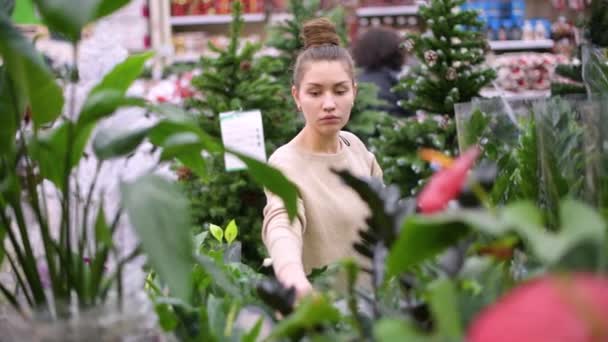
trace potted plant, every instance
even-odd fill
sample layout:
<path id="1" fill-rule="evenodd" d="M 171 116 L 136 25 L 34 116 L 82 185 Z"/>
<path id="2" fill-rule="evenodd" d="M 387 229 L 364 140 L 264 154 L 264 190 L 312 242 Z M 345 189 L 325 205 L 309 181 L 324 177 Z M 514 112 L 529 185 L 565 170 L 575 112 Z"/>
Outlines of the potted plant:
<path id="1" fill-rule="evenodd" d="M 205 166 L 201 151 L 223 151 L 223 147 L 201 130 L 193 117 L 179 108 L 170 106 L 153 106 L 142 99 L 128 96 L 127 90 L 141 72 L 151 53 L 133 55 L 117 65 L 90 91 L 78 113 L 74 101 L 75 83 L 67 84 L 70 101 L 64 101 L 64 91 L 31 43 L 27 41 L 4 13 L 0 13 L 0 167 L 0 262 L 5 263 L 15 281 L 0 280 L 0 301 L 10 304 L 16 314 L 0 320 L 3 333 L 12 333 L 13 340 L 114 340 L 149 327 L 144 322 L 156 319 L 140 306 L 124 302 L 135 298 L 124 293 L 125 267 L 138 255 L 145 254 L 148 262 L 165 281 L 176 298 L 189 298 L 190 271 L 194 262 L 190 238 L 189 205 L 184 195 L 173 181 L 151 173 L 146 173 L 120 185 L 119 209 L 108 216 L 96 180 L 102 163 L 131 154 L 143 143 L 150 143 L 160 151 L 160 163 L 177 159 L 201 176 L 205 174 Z M 94 0 L 75 6 L 69 1 L 40 1 L 34 1 L 42 19 L 52 32 L 59 34 L 72 43 L 76 62 L 82 27 L 113 12 L 129 2 L 125 0 L 106 1 Z M 261 162 L 227 149 L 245 162 L 254 180 L 283 197 L 291 216 L 295 214 L 296 188 L 281 173 Z M 113 116 L 119 108 L 136 106 L 147 109 L 140 115 L 153 118 L 148 125 L 137 127 L 99 126 L 99 121 Z M 139 246 L 125 255 L 113 241 L 119 221 L 125 218 L 135 230 L 139 238 Z M 74 177 L 87 148 L 92 149 L 98 168 L 88 188 L 81 192 Z M 59 215 L 54 219 L 48 193 L 56 194 Z"/>

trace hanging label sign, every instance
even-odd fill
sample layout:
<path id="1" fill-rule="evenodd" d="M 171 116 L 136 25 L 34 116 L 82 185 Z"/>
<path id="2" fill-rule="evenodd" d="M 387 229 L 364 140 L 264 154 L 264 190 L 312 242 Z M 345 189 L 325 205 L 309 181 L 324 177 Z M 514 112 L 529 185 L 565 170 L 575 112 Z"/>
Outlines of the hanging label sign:
<path id="1" fill-rule="evenodd" d="M 222 141 L 225 147 L 241 153 L 258 160 L 265 162 L 266 158 L 262 119 L 260 110 L 252 110 L 250 111 L 237 111 L 220 113 L 220 125 Z M 234 171 L 246 169 L 246 165 L 241 160 L 229 153 L 224 154 L 226 171 Z"/>

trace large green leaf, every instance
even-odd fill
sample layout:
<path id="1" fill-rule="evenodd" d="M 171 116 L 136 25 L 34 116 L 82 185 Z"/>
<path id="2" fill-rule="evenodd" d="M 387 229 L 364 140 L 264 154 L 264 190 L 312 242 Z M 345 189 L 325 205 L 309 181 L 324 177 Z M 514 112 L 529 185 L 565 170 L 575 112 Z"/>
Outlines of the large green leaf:
<path id="1" fill-rule="evenodd" d="M 9 76 L 4 67 L 0 67 L 0 157 L 12 151 L 15 143 L 16 132 L 18 127 L 18 122 L 20 117 L 18 101 L 16 94 L 12 94 L 12 89 L 14 86 Z"/>
<path id="2" fill-rule="evenodd" d="M 67 120 L 53 129 L 41 131 L 37 138 L 30 145 L 30 155 L 37 163 L 42 177 L 49 180 L 55 184 L 58 189 L 63 189 L 64 182 L 64 178 L 66 171 L 66 157 L 68 145 L 68 140 L 69 130 L 73 128 L 73 124 Z"/>
<path id="3" fill-rule="evenodd" d="M 81 127 L 85 126 L 90 123 L 93 123 L 113 113 L 120 107 L 134 106 L 145 107 L 145 100 L 139 98 L 125 97 L 124 92 L 114 89 L 103 89 L 95 92 L 90 92 L 84 104 L 78 117 L 78 125 Z"/>
<path id="4" fill-rule="evenodd" d="M 190 215 L 188 202 L 178 185 L 155 175 L 146 175 L 131 183 L 125 183 L 121 185 L 122 202 L 131 223 L 137 232 L 142 244 L 143 250 L 147 256 L 150 264 L 164 282 L 168 284 L 173 296 L 189 302 L 191 289 L 191 272 L 194 265 L 190 234 Z"/>
<path id="5" fill-rule="evenodd" d="M 182 109 L 172 105 L 147 105 L 149 110 L 161 116 L 162 119 L 150 134 L 150 140 L 154 145 L 162 146 L 168 138 L 175 134 L 180 134 L 188 132 L 195 133 L 198 137 L 204 149 L 210 152 L 219 152 L 223 151 L 222 145 L 202 130 L 201 130 L 197 121 L 193 116 Z"/>
<path id="6" fill-rule="evenodd" d="M 139 77 L 143 70 L 146 61 L 153 56 L 153 52 L 143 52 L 145 53 L 135 54 L 130 56 L 122 62 L 116 65 L 109 73 L 105 75 L 101 82 L 94 87 L 89 94 L 89 97 L 98 93 L 98 92 L 114 90 L 124 95 L 128 89 L 135 80 Z"/>
<path id="7" fill-rule="evenodd" d="M 376 322 L 374 326 L 374 336 L 376 341 L 381 342 L 406 341 L 417 342 L 430 341 L 431 339 L 419 333 L 412 327 L 410 323 L 402 320 L 385 318 Z"/>
<path id="8" fill-rule="evenodd" d="M 81 31 L 87 24 L 111 13 L 128 3 L 131 0 L 81 0 L 76 4 L 70 0 L 34 0 L 37 6 L 38 10 L 44 21 L 51 31 L 63 34 L 65 37 L 74 42 L 79 40 Z"/>
<path id="9" fill-rule="evenodd" d="M 527 242 L 531 251 L 540 261 L 549 266 L 556 266 L 569 252 L 585 243 L 589 243 L 599 248 L 606 239 L 606 223 L 598 213 L 583 203 L 568 199 L 560 201 L 560 229 L 555 232 L 547 230 L 544 225 L 541 212 L 531 201 L 522 201 L 513 203 L 501 209 L 495 214 L 479 210 L 459 210 L 424 218 L 423 225 L 435 225 L 439 226 L 462 225 L 487 234 L 498 237 L 514 232 Z M 398 259 L 408 253 L 401 249 L 408 248 L 407 239 L 412 239 L 414 247 L 420 241 L 413 237 L 408 238 L 402 234 L 399 240 L 401 244 L 398 251 L 391 251 L 389 262 L 394 262 L 396 266 L 403 262 Z"/>
<path id="10" fill-rule="evenodd" d="M 293 219 L 297 213 L 297 205 L 298 191 L 297 187 L 278 170 L 262 162 L 232 150 L 227 151 L 236 156 L 247 165 L 248 172 L 257 183 L 263 186 L 273 193 L 280 197 L 283 201 L 290 219 Z"/>
<path id="11" fill-rule="evenodd" d="M 406 219 L 402 226 L 398 239 L 391 248 L 387 260 L 387 276 L 397 275 L 407 270 L 425 260 L 435 256 L 447 248 L 453 245 L 469 233 L 470 230 L 467 225 L 460 222 L 447 220 L 443 221 L 438 221 L 422 216 L 413 216 Z"/>
<path id="12" fill-rule="evenodd" d="M 126 127 L 122 125 L 115 124 L 110 126 L 105 127 L 97 132 L 93 139 L 93 149 L 97 157 L 102 160 L 125 156 L 136 150 L 136 149 L 146 137 L 153 125 L 148 125 L 137 128 Z"/>
<path id="13" fill-rule="evenodd" d="M 320 296 L 315 297 L 313 296 L 307 298 L 300 304 L 295 312 L 280 322 L 273 330 L 267 340 L 280 340 L 289 336 L 293 336 L 299 332 L 314 330 L 318 326 L 325 324 L 330 324 L 339 322 L 341 318 L 339 311 L 329 302 L 327 298 Z"/>
<path id="14" fill-rule="evenodd" d="M 429 300 L 433 314 L 437 324 L 437 332 L 447 341 L 457 341 L 462 339 L 462 330 L 457 298 L 456 290 L 453 283 L 446 279 L 442 279 L 431 284 L 429 288 Z"/>
<path id="15" fill-rule="evenodd" d="M 7 227 L 0 223 L 0 265 L 4 264 L 3 263 L 4 258 L 5 254 L 4 245 L 4 239 L 6 235 L 6 231 Z"/>
<path id="16" fill-rule="evenodd" d="M 539 224 L 540 214 L 530 202 L 505 208 L 502 217 L 506 224 L 511 224 L 518 233 L 529 243 L 533 253 L 544 263 L 550 266 L 557 265 L 567 253 L 584 243 L 590 243 L 602 249 L 606 234 L 606 223 L 598 213 L 583 203 L 567 199 L 560 202 L 560 230 L 556 233 L 549 231 Z M 526 218 L 531 218 L 527 222 Z"/>
<path id="17" fill-rule="evenodd" d="M 6 16 L 0 14 L 0 53 L 15 88 L 12 94 L 23 101 L 13 102 L 19 104 L 17 111 L 21 114 L 25 109 L 25 105 L 30 104 L 33 122 L 39 126 L 54 120 L 61 114 L 64 100 L 62 90 L 45 64 L 41 56 L 37 53 L 32 45 L 11 24 Z"/>
<path id="18" fill-rule="evenodd" d="M 176 133 L 169 136 L 164 140 L 161 146 L 163 150 L 161 154 L 161 160 L 168 160 L 177 156 L 183 154 L 190 152 L 198 154 L 201 159 L 200 153 L 204 147 L 200 140 L 198 134 L 191 132 L 182 132 L 180 133 Z"/>

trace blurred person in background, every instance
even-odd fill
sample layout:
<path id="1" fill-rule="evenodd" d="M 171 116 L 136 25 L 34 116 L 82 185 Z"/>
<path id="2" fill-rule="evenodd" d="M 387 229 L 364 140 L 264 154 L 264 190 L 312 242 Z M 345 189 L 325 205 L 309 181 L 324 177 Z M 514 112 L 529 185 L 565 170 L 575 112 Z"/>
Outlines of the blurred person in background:
<path id="1" fill-rule="evenodd" d="M 356 66 L 361 69 L 357 77 L 357 81 L 375 84 L 378 88 L 378 97 L 387 102 L 385 105 L 374 108 L 375 109 L 385 111 L 394 116 L 401 117 L 410 116 L 414 113 L 405 109 L 398 105 L 398 100 L 403 100 L 407 98 L 407 93 L 394 93 L 391 90 L 398 82 L 401 71 L 405 62 L 406 55 L 405 50 L 402 46 L 402 40 L 398 32 L 392 29 L 383 27 L 373 27 L 364 32 L 354 44 L 352 51 Z"/>

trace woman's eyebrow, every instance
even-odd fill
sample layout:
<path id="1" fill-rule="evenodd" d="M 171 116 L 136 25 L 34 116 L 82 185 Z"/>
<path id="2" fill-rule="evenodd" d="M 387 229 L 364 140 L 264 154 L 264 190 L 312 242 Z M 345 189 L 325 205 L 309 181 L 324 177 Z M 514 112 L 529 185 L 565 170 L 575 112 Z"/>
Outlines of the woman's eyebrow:
<path id="1" fill-rule="evenodd" d="M 308 82 L 307 81 L 306 86 L 315 87 L 323 87 L 323 85 L 321 84 L 316 83 L 312 82 Z M 351 82 L 346 80 L 345 81 L 341 81 L 337 83 L 333 84 L 333 86 L 338 86 L 347 85 Z"/>

